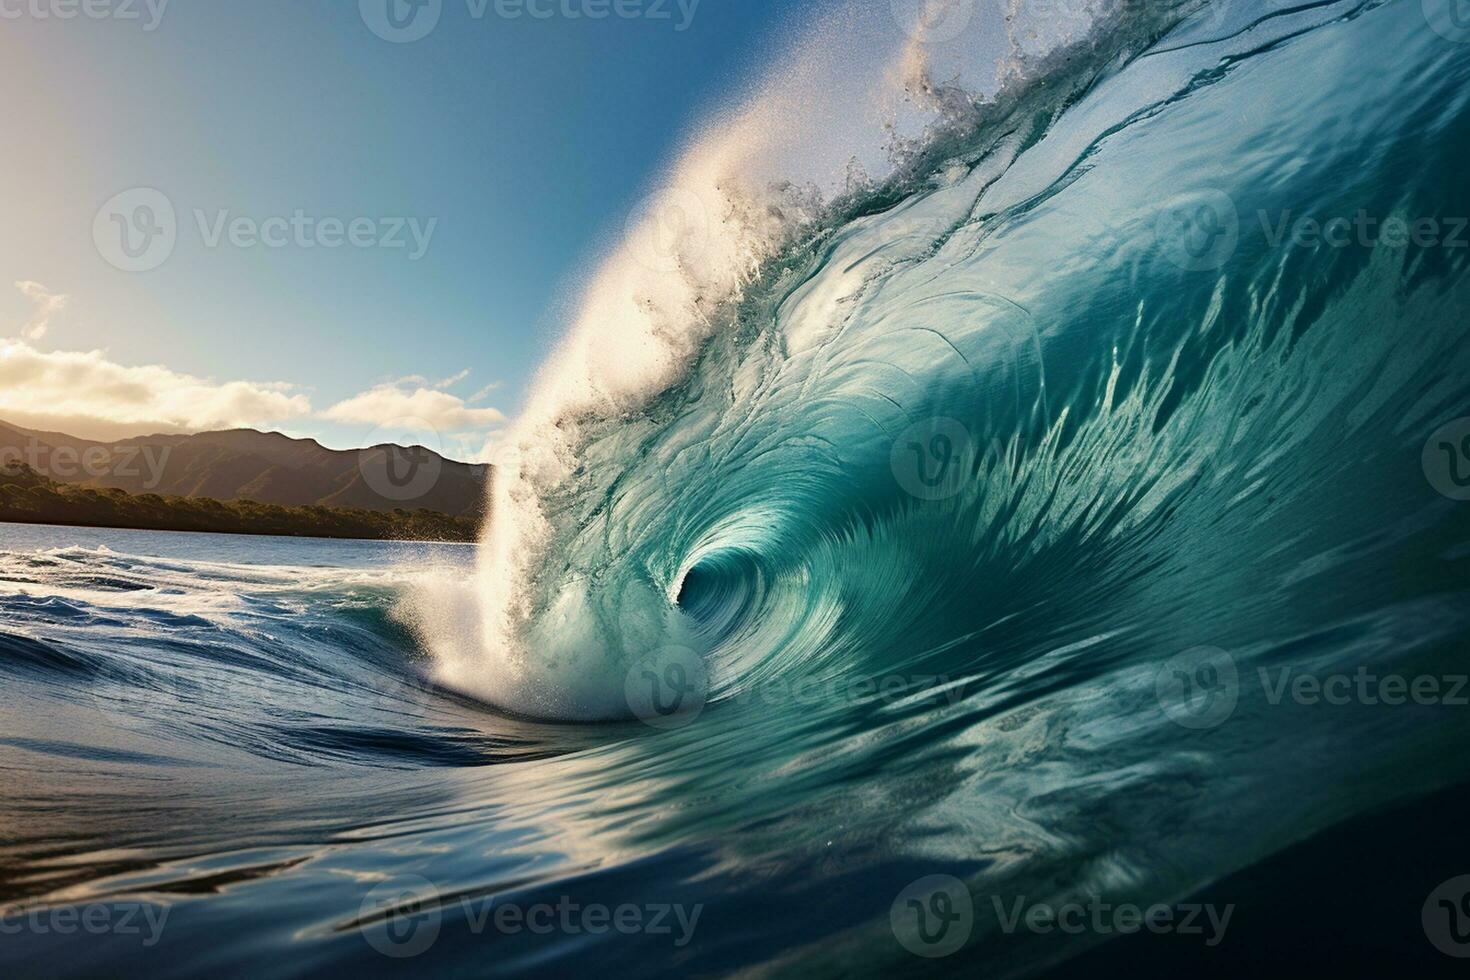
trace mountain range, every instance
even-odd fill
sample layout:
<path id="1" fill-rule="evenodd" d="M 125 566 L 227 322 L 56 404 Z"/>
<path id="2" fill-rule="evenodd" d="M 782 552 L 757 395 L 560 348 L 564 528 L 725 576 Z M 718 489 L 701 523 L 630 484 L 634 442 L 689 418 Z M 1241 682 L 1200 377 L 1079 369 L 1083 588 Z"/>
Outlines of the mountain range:
<path id="1" fill-rule="evenodd" d="M 482 514 L 490 466 L 453 461 L 421 446 L 383 445 L 348 451 L 328 449 L 312 439 L 294 439 L 278 432 L 238 429 L 183 435 L 152 435 L 108 443 L 23 428 L 0 421 L 0 462 L 21 462 L 59 484 L 123 490 L 128 493 L 235 501 L 247 500 L 290 507 L 309 506 L 343 507 L 383 512 L 426 509 L 462 518 Z"/>

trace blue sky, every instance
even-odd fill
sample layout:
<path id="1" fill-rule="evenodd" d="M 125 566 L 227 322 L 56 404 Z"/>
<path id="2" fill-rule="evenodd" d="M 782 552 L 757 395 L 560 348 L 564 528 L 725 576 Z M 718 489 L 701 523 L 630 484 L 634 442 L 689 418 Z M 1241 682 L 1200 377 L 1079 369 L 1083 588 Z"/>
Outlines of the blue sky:
<path id="1" fill-rule="evenodd" d="M 690 129 L 788 43 L 793 9 L 761 0 L 706 0 L 662 3 L 668 17 L 568 18 L 559 5 L 597 10 L 598 0 L 555 0 L 555 17 L 497 16 L 496 0 L 477 18 L 471 0 L 444 0 L 434 31 L 412 43 L 390 43 L 372 33 L 356 0 L 174 1 L 149 31 L 160 0 L 93 0 L 109 16 L 60 18 L 66 0 L 6 0 L 0 31 L 5 180 L 0 185 L 6 227 L 0 249 L 0 419 L 108 436 L 202 424 L 211 412 L 249 422 L 281 401 L 293 416 L 273 426 L 340 446 L 356 445 L 373 427 L 361 396 L 388 382 L 403 397 L 429 392 L 416 406 L 483 397 L 465 406 L 479 430 L 490 426 L 491 408 L 512 415 L 587 272 Z M 104 202 L 140 187 L 160 191 L 176 211 L 176 242 L 160 265 L 139 273 L 115 268 L 93 235 Z M 301 247 L 295 234 L 282 248 L 211 235 L 221 219 L 255 226 L 299 213 L 307 241 L 333 240 L 329 219 L 362 219 L 362 241 L 403 240 L 406 247 Z M 394 219 L 414 219 L 426 248 L 420 258 L 408 227 L 393 236 Z"/>

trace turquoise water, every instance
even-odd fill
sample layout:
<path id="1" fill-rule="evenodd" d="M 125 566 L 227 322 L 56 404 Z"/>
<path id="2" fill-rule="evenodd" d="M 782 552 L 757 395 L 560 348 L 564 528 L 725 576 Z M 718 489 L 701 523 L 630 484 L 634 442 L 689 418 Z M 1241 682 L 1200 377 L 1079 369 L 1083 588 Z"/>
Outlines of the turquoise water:
<path id="1" fill-rule="evenodd" d="M 1467 253 L 1470 50 L 1426 3 L 1142 7 L 1094 32 L 996 103 L 956 113 L 894 172 L 789 230 L 747 268 L 737 293 L 699 305 L 701 327 L 635 399 L 605 383 L 594 397 L 549 396 L 516 431 L 518 459 L 498 475 L 490 534 L 479 549 L 0 527 L 0 765 L 9 784 L 0 810 L 0 962 L 65 975 L 428 971 L 480 976 L 591 969 L 614 975 L 936 972 L 1018 977 L 1060 967 L 1119 936 L 1107 923 L 1073 931 L 1008 925 L 1011 908 L 1176 904 L 1204 894 L 1221 917 L 1234 888 L 1316 836 L 1455 789 L 1470 776 L 1463 754 L 1470 508 L 1459 485 L 1470 457 L 1454 421 L 1470 414 Z M 98 908 L 97 923 L 131 902 L 144 929 L 61 933 L 56 910 Z M 1249 909 L 1198 939 L 1232 962 Z M 1416 925 L 1434 882 L 1391 907 Z M 1415 953 L 1438 956 L 1428 912 Z M 1267 877 L 1273 893 L 1311 885 Z M 1446 859 L 1442 881 L 1470 871 Z"/>

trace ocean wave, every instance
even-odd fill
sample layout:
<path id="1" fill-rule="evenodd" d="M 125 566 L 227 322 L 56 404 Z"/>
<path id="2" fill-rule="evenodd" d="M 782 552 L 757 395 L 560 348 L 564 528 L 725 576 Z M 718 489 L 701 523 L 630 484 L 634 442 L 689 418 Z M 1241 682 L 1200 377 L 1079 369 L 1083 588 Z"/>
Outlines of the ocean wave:
<path id="1" fill-rule="evenodd" d="M 747 109 L 724 114 L 672 169 L 666 191 L 592 279 L 581 310 L 511 440 L 496 476 L 479 580 L 420 598 L 411 621 L 438 660 L 440 679 L 512 712 L 560 720 L 628 717 L 627 678 L 651 657 L 708 672 L 712 697 L 725 697 L 774 672 L 858 668 L 899 648 L 947 649 L 1022 604 L 1008 585 L 1059 562 L 1069 571 L 1037 582 L 1038 595 L 1114 592 L 1128 561 L 1159 574 L 1176 561 L 1162 545 L 1202 537 L 1222 549 L 1224 515 L 1253 513 L 1257 527 L 1293 512 L 1320 482 L 1305 463 L 1331 455 L 1349 418 L 1359 435 L 1396 413 L 1425 416 L 1449 400 L 1452 383 L 1430 404 L 1417 384 L 1460 355 L 1451 283 L 1463 272 L 1463 253 L 1272 247 L 1265 215 L 1444 214 L 1459 197 L 1432 168 L 1394 174 L 1390 147 L 1452 144 L 1466 93 L 1449 47 L 1428 49 L 1435 85 L 1404 77 L 1402 103 L 1343 114 L 1337 85 L 1300 90 L 1295 78 L 1346 72 L 1358 44 L 1351 23 L 1376 4 L 1157 6 L 1081 10 L 1082 30 L 1019 46 L 1030 25 L 1011 22 L 1012 43 L 989 94 L 934 80 L 938 46 L 920 33 L 870 73 L 931 113 L 922 138 L 889 138 L 889 175 L 847 183 L 830 202 L 790 181 L 755 190 L 741 176 L 806 128 L 782 118 L 820 78 L 820 65 L 779 71 Z M 1331 177 L 1368 144 L 1387 171 L 1346 183 Z M 1203 206 L 1229 227 L 1170 230 Z M 1403 448 L 1372 430 L 1379 455 Z M 1261 495 L 1287 479 L 1294 492 Z"/>

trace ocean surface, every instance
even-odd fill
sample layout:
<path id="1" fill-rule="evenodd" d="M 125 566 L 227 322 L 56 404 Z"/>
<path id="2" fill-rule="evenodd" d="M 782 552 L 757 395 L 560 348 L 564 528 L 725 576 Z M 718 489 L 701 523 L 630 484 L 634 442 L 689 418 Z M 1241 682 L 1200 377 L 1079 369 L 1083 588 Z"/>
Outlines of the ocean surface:
<path id="1" fill-rule="evenodd" d="M 784 185 L 754 207 L 718 177 L 748 160 L 732 142 L 698 142 L 670 179 L 687 224 L 649 253 L 638 237 L 609 257 L 499 460 L 485 541 L 454 547 L 0 526 L 0 972 L 13 976 L 376 975 L 1037 975 L 1050 971 L 1231 973 L 1261 963 L 1331 966 L 1339 975 L 1458 967 L 1470 944 L 1470 858 L 1462 841 L 1470 767 L 1470 281 L 1470 23 L 1451 3 L 1127 4 L 1016 62 L 1005 86 L 981 99 L 924 75 L 934 122 L 894 150 L 892 169 L 818 205 Z"/>

